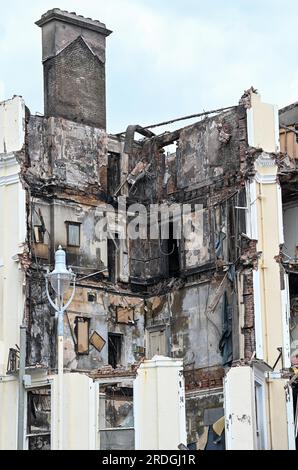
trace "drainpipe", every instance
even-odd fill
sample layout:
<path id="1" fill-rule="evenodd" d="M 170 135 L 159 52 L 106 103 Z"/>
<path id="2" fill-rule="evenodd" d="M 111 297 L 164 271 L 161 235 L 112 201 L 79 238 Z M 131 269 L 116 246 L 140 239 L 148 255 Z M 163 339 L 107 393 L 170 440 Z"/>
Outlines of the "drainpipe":
<path id="1" fill-rule="evenodd" d="M 25 373 L 26 355 L 26 327 L 22 325 L 20 328 L 20 348 L 19 371 L 19 388 L 18 411 L 18 423 L 17 446 L 17 450 L 24 450 L 24 418 L 25 394 L 25 390 L 23 381 Z"/>

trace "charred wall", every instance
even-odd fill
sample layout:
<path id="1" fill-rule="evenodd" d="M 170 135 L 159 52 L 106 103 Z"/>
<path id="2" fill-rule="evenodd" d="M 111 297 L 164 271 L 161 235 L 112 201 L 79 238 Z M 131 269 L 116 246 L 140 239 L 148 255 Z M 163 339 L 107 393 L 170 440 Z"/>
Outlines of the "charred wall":
<path id="1" fill-rule="evenodd" d="M 239 172 L 240 168 L 239 147 L 239 119 L 242 109 L 236 108 L 213 118 L 209 118 L 193 125 L 185 128 L 180 132 L 177 153 L 177 188 L 183 188 L 188 189 L 197 185 L 207 185 L 210 180 L 214 181 L 224 176 L 226 177 Z"/>
<path id="2" fill-rule="evenodd" d="M 238 211 L 237 206 L 245 207 L 244 169 L 245 165 L 243 154 L 246 143 L 244 128 L 245 114 L 241 105 L 222 114 L 174 132 L 156 136 L 151 135 L 128 146 L 113 136 L 108 136 L 103 130 L 59 117 L 31 116 L 27 126 L 28 155 L 23 164 L 23 179 L 29 189 L 28 221 L 32 262 L 32 270 L 31 329 L 32 338 L 29 355 L 32 362 L 46 356 L 48 364 L 55 368 L 55 356 L 46 349 L 55 348 L 48 340 L 42 345 L 42 336 L 55 337 L 55 320 L 46 304 L 43 281 L 44 268 L 53 262 L 50 254 L 59 243 L 66 248 L 69 264 L 77 274 L 78 282 L 77 294 L 65 320 L 66 344 L 65 367 L 78 370 L 96 370 L 106 366 L 110 363 L 109 348 L 122 344 L 117 359 L 117 368 L 126 368 L 163 347 L 163 354 L 184 359 L 188 388 L 192 389 L 219 386 L 224 368 L 240 357 L 239 333 L 241 324 L 238 310 L 236 273 L 242 270 L 241 257 L 243 253 L 242 234 L 245 230 L 244 211 Z M 198 230 L 193 223 L 193 241 L 179 240 L 177 247 L 179 271 L 170 272 L 169 246 L 160 237 L 156 240 L 128 240 L 116 253 L 119 263 L 128 273 L 111 276 L 110 245 L 105 241 L 99 240 L 96 231 L 97 212 L 104 213 L 107 201 L 117 206 L 114 193 L 127 196 L 127 203 L 142 202 L 146 208 L 156 203 L 201 205 L 201 224 Z M 88 323 L 88 353 L 79 354 L 76 340 L 78 316 Z M 68 246 L 67 225 L 70 221 L 80 226 L 80 246 Z M 241 333 L 245 335 L 246 350 L 253 348 L 253 341 L 248 338 L 248 328 L 253 329 L 252 322 L 247 321 Z M 36 227 L 42 218 L 44 226 L 44 243 L 36 243 Z M 101 348 L 97 350 L 90 341 L 93 331 L 100 336 Z M 165 154 L 165 146 L 177 142 L 176 153 Z M 35 282 L 42 287 L 35 289 Z M 246 259 L 245 269 L 249 271 Z M 39 302 L 40 308 L 33 307 Z"/>
<path id="3" fill-rule="evenodd" d="M 193 207 L 199 204 L 202 208 L 200 230 L 194 230 L 195 241 L 190 243 L 185 239 L 179 240 L 178 261 L 180 272 L 186 275 L 195 271 L 207 269 L 219 259 L 234 262 L 240 255 L 239 240 L 240 233 L 245 230 L 245 214 L 234 208 L 238 205 L 245 207 L 245 189 L 244 185 L 245 153 L 247 148 L 246 125 L 246 114 L 244 106 L 239 106 L 217 116 L 205 119 L 195 124 L 176 131 L 138 141 L 134 146 L 130 146 L 129 163 L 130 172 L 134 174 L 134 178 L 128 179 L 129 193 L 130 200 L 141 202 L 147 207 L 151 204 L 166 202 L 171 210 L 171 204 L 189 204 Z M 163 239 L 144 241 L 139 239 L 130 242 L 130 270 L 132 274 L 132 282 L 147 284 L 169 276 L 167 249 Z M 167 145 L 176 143 L 176 152 L 166 156 L 164 149 Z"/>
<path id="4" fill-rule="evenodd" d="M 62 118 L 31 116 L 27 127 L 28 137 L 28 161 L 24 173 L 24 177 L 30 186 L 33 192 L 36 187 L 39 191 L 41 186 L 45 184 L 53 186 L 57 192 L 67 188 L 79 194 L 80 192 L 94 198 L 100 198 L 101 193 L 105 193 L 107 188 L 107 149 L 108 139 L 107 134 L 103 130 L 73 122 Z"/>

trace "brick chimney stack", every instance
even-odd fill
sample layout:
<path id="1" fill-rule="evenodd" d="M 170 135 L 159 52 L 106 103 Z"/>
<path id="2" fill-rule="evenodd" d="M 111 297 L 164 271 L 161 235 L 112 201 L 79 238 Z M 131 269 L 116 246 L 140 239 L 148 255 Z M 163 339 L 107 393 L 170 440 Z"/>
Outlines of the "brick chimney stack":
<path id="1" fill-rule="evenodd" d="M 98 21 L 55 8 L 47 12 L 35 23 L 42 28 L 42 58 L 44 70 L 44 111 L 46 116 L 60 117 L 100 128 L 106 129 L 106 97 L 105 74 L 105 60 L 106 38 L 111 32 L 104 24 Z"/>

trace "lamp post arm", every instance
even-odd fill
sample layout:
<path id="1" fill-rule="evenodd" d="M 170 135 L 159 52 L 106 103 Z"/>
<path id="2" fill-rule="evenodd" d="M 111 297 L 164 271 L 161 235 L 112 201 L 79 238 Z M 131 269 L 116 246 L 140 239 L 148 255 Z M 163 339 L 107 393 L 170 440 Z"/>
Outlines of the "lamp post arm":
<path id="1" fill-rule="evenodd" d="M 46 276 L 46 291 L 48 299 L 51 305 L 54 309 L 54 310 L 58 312 L 59 310 L 58 306 L 53 302 L 50 296 L 48 286 L 48 279 Z"/>
<path id="2" fill-rule="evenodd" d="M 74 277 L 73 284 L 73 290 L 70 298 L 66 304 L 62 307 L 61 311 L 64 312 L 68 307 L 71 303 L 74 297 L 75 291 L 75 279 Z"/>

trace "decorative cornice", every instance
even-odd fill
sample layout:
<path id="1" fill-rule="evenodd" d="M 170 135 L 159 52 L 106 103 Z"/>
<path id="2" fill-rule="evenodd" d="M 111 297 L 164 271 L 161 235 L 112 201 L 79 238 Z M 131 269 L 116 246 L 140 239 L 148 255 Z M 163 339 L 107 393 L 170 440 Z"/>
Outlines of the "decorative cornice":
<path id="1" fill-rule="evenodd" d="M 55 8 L 44 13 L 41 17 L 35 24 L 41 27 L 45 24 L 52 20 L 56 20 L 75 25 L 85 29 L 89 29 L 97 32 L 101 34 L 105 36 L 111 35 L 112 31 L 107 29 L 105 25 L 98 20 L 94 20 L 90 18 L 86 18 L 81 15 L 78 15 L 74 12 L 68 12 L 64 10 L 60 10 L 59 8 Z"/>
<path id="2" fill-rule="evenodd" d="M 10 175 L 0 177 L 0 187 L 2 186 L 6 186 L 12 184 L 18 183 L 20 180 L 19 173 L 15 173 Z"/>
<path id="3" fill-rule="evenodd" d="M 272 167 L 276 166 L 276 163 L 274 159 L 271 154 L 263 152 L 262 152 L 258 158 L 256 159 L 255 164 L 258 167 Z"/>
<path id="4" fill-rule="evenodd" d="M 275 174 L 261 174 L 257 172 L 255 175 L 255 179 L 257 183 L 266 184 L 270 184 L 277 183 L 277 175 Z"/>
<path id="5" fill-rule="evenodd" d="M 277 167 L 276 162 L 274 158 L 270 153 L 262 152 L 255 162 L 255 166 L 256 170 L 255 179 L 258 183 L 267 184 L 272 184 L 277 182 L 277 176 L 276 171 Z M 270 168 L 272 172 L 270 174 L 266 173 L 261 173 L 257 170 L 261 168 L 265 168 L 268 169 Z"/>
<path id="6" fill-rule="evenodd" d="M 0 169 L 4 168 L 8 168 L 18 164 L 15 153 L 8 153 L 6 154 L 0 154 Z"/>

